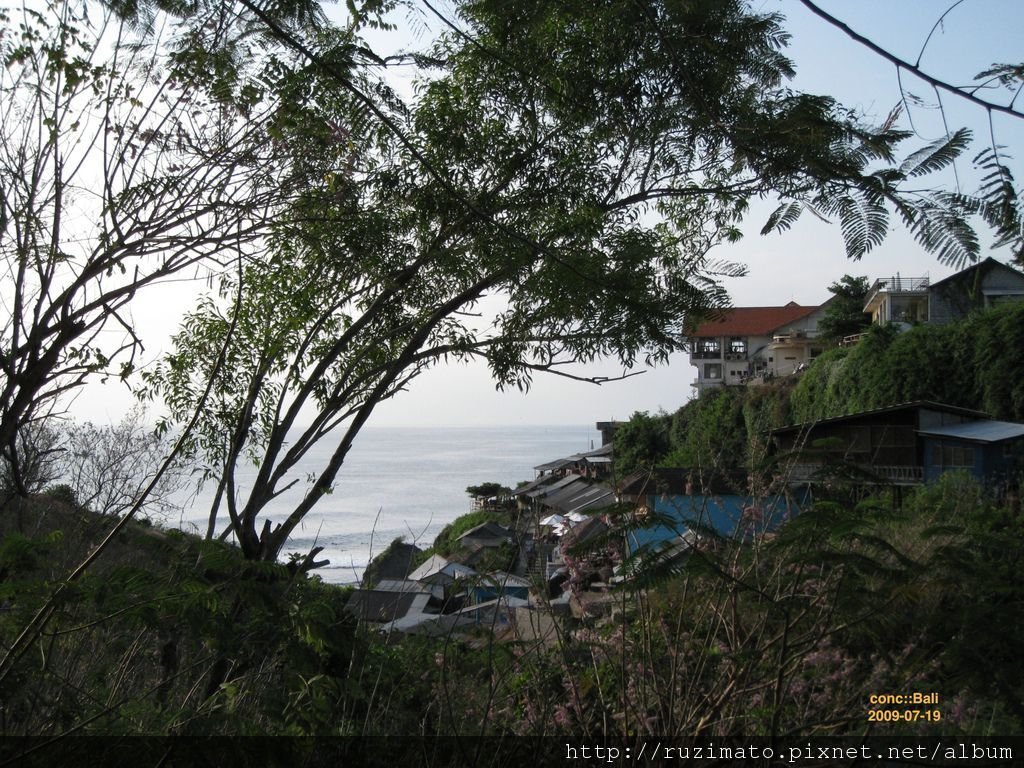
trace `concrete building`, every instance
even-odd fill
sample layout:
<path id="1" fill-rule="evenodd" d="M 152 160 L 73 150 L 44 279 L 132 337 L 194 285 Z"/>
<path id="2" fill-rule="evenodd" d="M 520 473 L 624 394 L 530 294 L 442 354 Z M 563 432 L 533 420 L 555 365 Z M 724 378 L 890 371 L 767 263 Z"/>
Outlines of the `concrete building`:
<path id="1" fill-rule="evenodd" d="M 931 283 L 928 277 L 902 277 L 898 275 L 876 280 L 870 288 L 864 310 L 876 324 L 895 323 L 905 327 L 919 323 L 932 323 L 943 324 L 964 318 L 973 310 L 989 308 L 1005 302 L 1024 300 L 1024 274 L 990 257 L 940 281 Z"/>
<path id="2" fill-rule="evenodd" d="M 803 368 L 824 349 L 818 338 L 817 326 L 825 306 L 802 306 L 790 301 L 786 306 L 732 308 L 700 323 L 687 334 L 691 362 L 697 369 L 698 375 L 693 384 L 699 394 L 710 388 L 745 384 L 753 379 L 787 375 Z"/>

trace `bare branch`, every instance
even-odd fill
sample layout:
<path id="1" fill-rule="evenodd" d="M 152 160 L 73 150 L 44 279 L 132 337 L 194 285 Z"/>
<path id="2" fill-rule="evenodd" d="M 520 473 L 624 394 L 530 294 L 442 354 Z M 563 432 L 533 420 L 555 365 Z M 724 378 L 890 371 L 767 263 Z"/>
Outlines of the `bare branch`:
<path id="1" fill-rule="evenodd" d="M 999 112 L 1018 118 L 1024 118 L 1024 113 L 1013 108 L 1012 103 L 1008 106 L 982 99 L 972 92 L 932 76 L 920 69 L 920 67 L 896 56 L 868 38 L 856 32 L 846 24 L 822 9 L 810 0 L 799 0 L 813 13 L 839 29 L 852 39 L 893 64 L 899 69 L 909 72 L 935 88 L 946 91 L 987 110 Z"/>

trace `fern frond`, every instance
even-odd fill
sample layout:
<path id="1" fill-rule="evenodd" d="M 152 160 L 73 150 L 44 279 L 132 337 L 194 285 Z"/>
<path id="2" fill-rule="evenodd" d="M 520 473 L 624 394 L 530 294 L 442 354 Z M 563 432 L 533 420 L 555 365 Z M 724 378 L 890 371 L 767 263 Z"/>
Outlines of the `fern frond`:
<path id="1" fill-rule="evenodd" d="M 856 192 L 844 195 L 837 203 L 840 225 L 848 256 L 856 260 L 861 258 L 875 247 L 883 242 L 888 232 L 889 218 L 883 199 L 879 195 L 858 190 Z"/>
<path id="2" fill-rule="evenodd" d="M 988 147 L 974 158 L 975 165 L 985 172 L 977 197 L 969 200 L 960 199 L 960 204 L 966 207 L 974 206 L 972 212 L 978 214 L 994 229 L 996 234 L 995 247 L 1009 246 L 1013 248 L 1018 261 L 1024 259 L 1024 203 L 1018 190 L 1012 173 L 998 147 Z"/>
<path id="3" fill-rule="evenodd" d="M 929 201 L 915 205 L 906 205 L 901 211 L 914 239 L 928 251 L 935 254 L 939 261 L 959 269 L 969 262 L 976 261 L 980 252 L 977 235 L 965 217 L 973 211 L 956 202 L 961 198 L 954 195 L 939 195 L 936 202 Z"/>
<path id="4" fill-rule="evenodd" d="M 942 137 L 911 154 L 900 166 L 900 170 L 908 177 L 917 177 L 941 170 L 949 165 L 968 147 L 971 140 L 971 131 L 961 128 L 948 137 Z"/>
<path id="5" fill-rule="evenodd" d="M 1017 89 L 1024 81 L 1024 63 L 1016 64 L 993 64 L 993 66 L 977 74 L 974 79 L 983 83 L 994 80 L 1004 87 L 1010 89 Z"/>
<path id="6" fill-rule="evenodd" d="M 793 224 L 798 220 L 803 211 L 803 205 L 798 202 L 791 202 L 789 203 L 784 203 L 774 210 L 766 222 L 761 231 L 762 236 L 768 234 L 774 231 L 781 233 L 790 229 Z"/>

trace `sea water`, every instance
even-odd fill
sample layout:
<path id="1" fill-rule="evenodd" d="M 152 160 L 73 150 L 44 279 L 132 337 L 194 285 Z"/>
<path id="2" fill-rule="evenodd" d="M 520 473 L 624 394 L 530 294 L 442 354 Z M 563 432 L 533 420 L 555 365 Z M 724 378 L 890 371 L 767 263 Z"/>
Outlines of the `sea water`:
<path id="1" fill-rule="evenodd" d="M 324 548 L 317 558 L 331 560 L 329 565 L 316 571 L 326 581 L 334 583 L 357 583 L 371 558 L 399 536 L 424 548 L 431 545 L 436 534 L 448 523 L 472 508 L 465 488 L 493 481 L 511 487 L 535 477 L 534 466 L 600 446 L 600 436 L 592 426 L 539 426 L 431 428 L 365 427 L 356 439 L 331 494 L 322 498 L 291 536 L 284 553 L 307 553 L 316 545 Z M 301 479 L 295 488 L 269 504 L 264 517 L 281 523 L 308 488 L 305 477 L 322 469 L 336 444 L 326 439 L 309 451 L 292 476 Z M 178 524 L 197 533 L 205 532 L 211 492 L 208 487 L 183 512 Z M 241 472 L 240 477 L 242 488 L 252 473 Z"/>

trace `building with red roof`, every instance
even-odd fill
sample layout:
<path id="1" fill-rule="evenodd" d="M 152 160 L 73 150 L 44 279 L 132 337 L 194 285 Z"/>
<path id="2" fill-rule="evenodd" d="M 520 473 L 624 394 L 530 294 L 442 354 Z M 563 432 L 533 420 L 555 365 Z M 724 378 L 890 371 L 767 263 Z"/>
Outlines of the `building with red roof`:
<path id="1" fill-rule="evenodd" d="M 691 364 L 697 368 L 698 376 L 693 383 L 699 394 L 709 388 L 745 384 L 754 379 L 763 379 L 790 374 L 804 367 L 825 348 L 817 340 L 818 332 L 817 325 L 825 306 L 803 306 L 791 302 L 783 306 L 732 308 L 702 319 L 687 333 Z"/>

